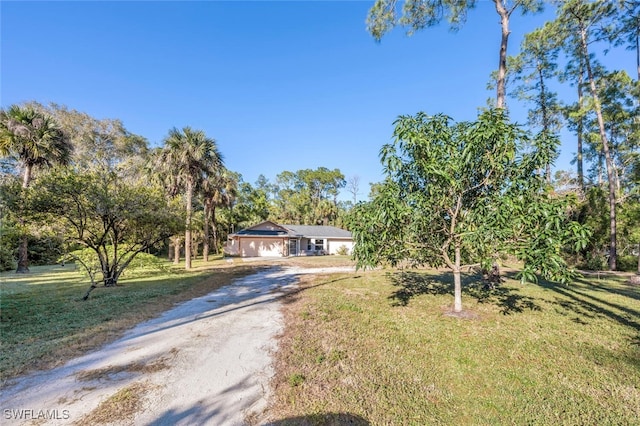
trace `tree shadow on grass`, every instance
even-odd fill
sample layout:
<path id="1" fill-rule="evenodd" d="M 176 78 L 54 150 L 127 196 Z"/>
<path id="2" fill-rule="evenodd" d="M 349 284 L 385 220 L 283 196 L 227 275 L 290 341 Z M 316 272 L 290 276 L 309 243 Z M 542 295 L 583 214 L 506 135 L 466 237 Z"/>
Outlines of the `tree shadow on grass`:
<path id="1" fill-rule="evenodd" d="M 346 413 L 320 413 L 306 416 L 292 417 L 264 424 L 264 426 L 336 426 L 350 425 L 365 426 L 370 425 L 370 422 L 363 418 L 357 415 Z"/>
<path id="2" fill-rule="evenodd" d="M 578 324 L 586 325 L 603 318 L 615 322 L 631 331 L 627 338 L 630 343 L 629 347 L 621 347 L 614 349 L 606 345 L 592 345 L 590 352 L 595 360 L 613 359 L 633 365 L 636 369 L 640 369 L 640 359 L 637 354 L 640 349 L 640 311 L 638 303 L 639 292 L 632 289 L 621 288 L 601 282 L 594 282 L 584 278 L 579 278 L 571 285 L 562 285 L 542 280 L 538 284 L 555 294 L 551 302 L 558 306 L 565 315 L 574 317 L 570 320 Z M 607 294 L 615 295 L 614 301 L 607 299 Z"/>
<path id="3" fill-rule="evenodd" d="M 576 279 L 575 282 L 589 286 L 589 288 L 595 291 L 603 292 L 608 293 L 612 293 L 632 299 L 640 301 L 640 292 L 637 287 L 629 285 L 621 287 L 614 287 L 610 285 L 606 285 L 599 277 L 592 277 L 583 276 L 583 277 Z"/>
<path id="4" fill-rule="evenodd" d="M 441 273 L 433 275 L 412 271 L 388 272 L 388 278 L 394 286 L 399 287 L 390 297 L 393 306 L 406 306 L 414 297 L 425 294 L 438 295 L 454 295 L 453 277 L 452 273 Z M 479 274 L 466 274 L 461 277 L 463 297 L 472 297 L 480 303 L 492 304 L 498 306 L 502 314 L 507 315 L 534 310 L 541 310 L 540 306 L 536 304 L 534 298 L 519 294 L 512 288 L 499 285 L 492 288 L 485 287 Z"/>
<path id="5" fill-rule="evenodd" d="M 570 312 L 577 315 L 573 322 L 588 324 L 588 321 L 601 317 L 605 317 L 631 329 L 639 335 L 635 340 L 636 344 L 640 342 L 640 309 L 635 309 L 631 306 L 639 306 L 637 302 L 640 296 L 640 292 L 631 290 L 621 289 L 601 283 L 595 283 L 582 278 L 575 280 L 575 284 L 566 285 L 540 280 L 539 285 L 556 294 L 553 303 Z M 629 304 L 623 304 L 605 299 L 607 293 L 614 294 L 628 299 Z"/>

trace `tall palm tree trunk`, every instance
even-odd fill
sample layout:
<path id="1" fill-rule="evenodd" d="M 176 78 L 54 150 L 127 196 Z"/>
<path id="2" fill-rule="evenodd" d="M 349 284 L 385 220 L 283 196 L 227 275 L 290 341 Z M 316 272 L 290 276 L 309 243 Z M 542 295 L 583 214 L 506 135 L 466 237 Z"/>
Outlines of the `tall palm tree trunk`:
<path id="1" fill-rule="evenodd" d="M 213 244 L 215 254 L 219 254 L 218 235 L 218 228 L 216 216 L 216 208 L 214 205 L 212 208 L 212 224 Z"/>
<path id="2" fill-rule="evenodd" d="M 204 206 L 204 222 L 203 231 L 204 235 L 203 248 L 203 261 L 208 262 L 209 249 L 210 237 L 210 224 L 209 226 L 210 218 L 210 213 L 211 209 L 209 201 L 205 199 Z"/>
<path id="3" fill-rule="evenodd" d="M 28 235 L 22 235 L 18 249 L 18 259 L 16 273 L 29 273 L 28 248 Z M 26 195 L 26 191 L 30 185 L 32 173 L 32 165 L 27 163 L 25 166 L 23 178 L 22 189 L 23 196 Z M 21 228 L 23 227 L 25 222 L 23 217 L 18 218 L 18 222 Z"/>
<path id="4" fill-rule="evenodd" d="M 190 178 L 187 183 L 186 204 L 186 216 L 185 243 L 185 269 L 191 269 L 191 256 L 192 232 L 191 228 L 192 216 L 192 202 L 194 189 L 192 180 Z"/>

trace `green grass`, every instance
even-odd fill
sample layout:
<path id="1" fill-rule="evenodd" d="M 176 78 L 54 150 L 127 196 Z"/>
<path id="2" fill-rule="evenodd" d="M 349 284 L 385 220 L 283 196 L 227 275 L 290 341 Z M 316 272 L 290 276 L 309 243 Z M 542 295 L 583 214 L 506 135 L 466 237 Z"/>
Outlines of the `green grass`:
<path id="1" fill-rule="evenodd" d="M 168 273 L 146 275 L 134 274 L 129 278 L 121 279 L 117 288 L 97 287 L 86 301 L 81 300 L 89 286 L 89 281 L 72 265 L 31 267 L 31 273 L 25 275 L 8 272 L 0 274 L 0 333 L 2 344 L 0 355 L 0 373 L 3 381 L 34 369 L 49 368 L 116 338 L 124 331 L 140 322 L 153 317 L 178 302 L 202 295 L 230 282 L 234 278 L 250 273 L 255 268 L 242 265 L 229 268 L 225 261 L 215 260 L 206 265 L 201 261 L 195 262 L 196 271 L 185 272 L 182 265 L 175 267 Z"/>
<path id="2" fill-rule="evenodd" d="M 616 425 L 637 424 L 640 417 L 640 288 L 625 284 L 621 278 L 579 280 L 569 286 L 558 286 L 547 283 L 522 285 L 511 279 L 492 291 L 485 291 L 475 284 L 475 277 L 466 277 L 463 304 L 469 315 L 465 318 L 448 316 L 453 299 L 449 276 L 427 271 L 403 274 L 374 271 L 351 275 L 328 276 L 309 282 L 304 290 L 291 297 L 286 308 L 287 328 L 280 343 L 272 416 L 277 419 L 293 419 L 311 424 L 330 424 L 338 415 L 382 425 L 470 424 L 474 425 L 517 424 Z M 294 374 L 305 379 L 292 387 L 290 379 Z"/>

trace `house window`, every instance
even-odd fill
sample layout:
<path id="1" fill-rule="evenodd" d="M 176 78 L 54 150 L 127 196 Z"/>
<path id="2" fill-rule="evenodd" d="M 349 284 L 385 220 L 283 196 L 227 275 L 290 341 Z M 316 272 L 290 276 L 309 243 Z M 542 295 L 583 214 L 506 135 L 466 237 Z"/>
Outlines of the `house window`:
<path id="1" fill-rule="evenodd" d="M 309 239 L 307 245 L 307 250 L 310 251 L 320 251 L 324 250 L 324 243 L 323 239 Z"/>

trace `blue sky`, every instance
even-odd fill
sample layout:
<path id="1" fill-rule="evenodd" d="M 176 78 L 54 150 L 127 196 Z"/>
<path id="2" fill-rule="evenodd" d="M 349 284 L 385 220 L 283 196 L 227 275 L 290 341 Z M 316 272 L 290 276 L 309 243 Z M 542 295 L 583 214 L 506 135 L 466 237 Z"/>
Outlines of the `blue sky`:
<path id="1" fill-rule="evenodd" d="M 499 21 L 491 1 L 484 0 L 470 13 L 467 24 L 457 33 L 450 32 L 445 24 L 408 36 L 398 28 L 377 44 L 367 32 L 364 21 L 373 1 L 150 2 L 57 2 L 1 1 L 1 66 L 0 101 L 2 108 L 25 101 L 56 102 L 100 118 L 119 118 L 129 130 L 147 138 L 152 146 L 160 145 L 170 128 L 188 126 L 202 130 L 217 140 L 228 168 L 241 173 L 246 181 L 253 183 L 261 173 L 273 182 L 280 171 L 319 167 L 338 168 L 348 177 L 360 176 L 362 198 L 368 194 L 368 184 L 383 178 L 378 153 L 382 145 L 390 140 L 396 116 L 424 111 L 430 114 L 442 112 L 458 120 L 471 120 L 494 93 L 485 89 L 491 71 L 497 67 L 500 32 Z M 509 54 L 515 54 L 524 34 L 542 24 L 551 12 L 540 15 L 513 18 Z M 613 52 L 606 59 L 607 66 L 632 70 L 635 58 L 628 52 Z M 566 133 L 557 168 L 567 169 L 575 148 L 573 138 Z M 524 109 L 514 100 L 508 100 L 513 119 L 524 122 Z M 573 95 L 560 97 L 573 102 Z"/>

